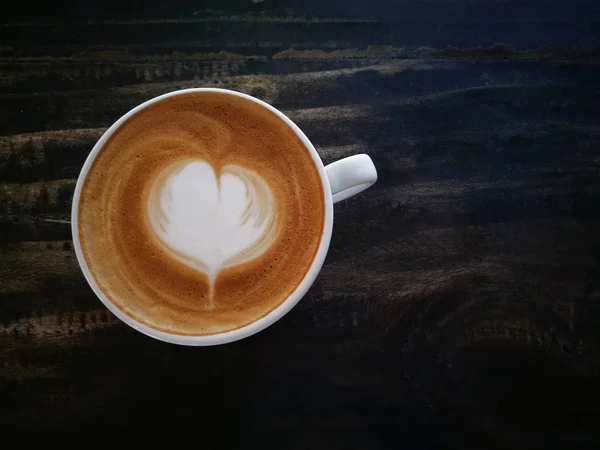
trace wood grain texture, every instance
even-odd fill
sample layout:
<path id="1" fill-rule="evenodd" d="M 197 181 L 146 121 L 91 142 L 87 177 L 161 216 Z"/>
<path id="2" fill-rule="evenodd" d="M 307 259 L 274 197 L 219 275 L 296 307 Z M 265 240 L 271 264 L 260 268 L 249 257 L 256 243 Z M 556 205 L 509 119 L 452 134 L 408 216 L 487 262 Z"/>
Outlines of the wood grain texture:
<path id="1" fill-rule="evenodd" d="M 112 444 L 121 437 L 171 448 L 187 437 L 208 448 L 413 449 L 591 449 L 600 446 L 600 33 L 600 10 L 594 0 L 471 1 L 299 0 L 215 1 L 145 2 L 138 9 L 115 2 L 32 7 L 24 2 L 11 2 L 0 18 L 0 336 L 0 431 L 7 435 L 73 438 L 76 443 Z M 69 214 L 76 177 L 89 151 L 103 131 L 132 107 L 154 96 L 179 88 L 213 86 L 239 90 L 266 100 L 289 115 L 311 138 L 325 163 L 359 152 L 370 153 L 379 171 L 379 182 L 370 190 L 336 206 L 334 232 L 326 264 L 312 289 L 294 310 L 274 326 L 249 339 L 218 348 L 182 348 L 154 341 L 121 324 L 94 296 L 80 272 L 72 249 Z"/>

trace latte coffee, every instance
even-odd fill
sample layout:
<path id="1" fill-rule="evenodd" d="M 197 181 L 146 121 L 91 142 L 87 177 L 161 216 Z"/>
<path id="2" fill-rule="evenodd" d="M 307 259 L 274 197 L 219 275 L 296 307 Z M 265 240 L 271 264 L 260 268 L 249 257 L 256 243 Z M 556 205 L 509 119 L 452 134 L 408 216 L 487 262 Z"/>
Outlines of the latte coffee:
<path id="1" fill-rule="evenodd" d="M 154 329 L 178 335 L 209 335 L 241 328 L 263 317 L 287 299 L 303 280 L 317 252 L 324 228 L 325 204 L 322 179 L 308 150 L 294 131 L 279 116 L 257 103 L 245 98 L 220 92 L 198 91 L 170 96 L 150 104 L 129 117 L 108 139 L 97 155 L 82 185 L 79 202 L 77 231 L 85 261 L 99 289 L 126 315 Z"/>

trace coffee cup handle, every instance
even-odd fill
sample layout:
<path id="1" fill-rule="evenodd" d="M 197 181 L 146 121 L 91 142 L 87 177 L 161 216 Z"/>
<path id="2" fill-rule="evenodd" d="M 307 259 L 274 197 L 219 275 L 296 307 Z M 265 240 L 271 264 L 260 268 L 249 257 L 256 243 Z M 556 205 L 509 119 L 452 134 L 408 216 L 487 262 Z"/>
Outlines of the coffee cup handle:
<path id="1" fill-rule="evenodd" d="M 373 185 L 377 180 L 377 172 L 371 158 L 365 154 L 358 154 L 337 161 L 326 166 L 325 168 L 330 184 L 334 204 L 363 191 Z"/>

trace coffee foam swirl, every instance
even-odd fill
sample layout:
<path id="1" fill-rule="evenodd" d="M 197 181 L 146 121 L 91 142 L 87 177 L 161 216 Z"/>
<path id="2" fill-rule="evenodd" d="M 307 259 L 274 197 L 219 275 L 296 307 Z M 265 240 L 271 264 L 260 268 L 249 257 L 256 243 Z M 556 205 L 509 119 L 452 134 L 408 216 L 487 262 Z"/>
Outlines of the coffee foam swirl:
<path id="1" fill-rule="evenodd" d="M 255 259 L 269 249 L 277 235 L 277 215 L 275 198 L 268 184 L 258 174 L 236 165 L 225 165 L 218 177 L 211 165 L 204 161 L 186 160 L 174 164 L 163 171 L 151 187 L 148 202 L 148 216 L 151 226 L 160 242 L 167 248 L 170 255 L 185 264 L 208 275 L 210 282 L 208 310 L 214 307 L 214 283 L 219 270 L 236 266 Z"/>
<path id="2" fill-rule="evenodd" d="M 144 324 L 159 330 L 182 335 L 206 335 L 240 328 L 264 316 L 281 304 L 302 281 L 317 251 L 324 223 L 324 194 L 320 177 L 309 153 L 295 133 L 276 115 L 254 102 L 222 93 L 197 92 L 182 94 L 158 101 L 131 116 L 107 141 L 96 157 L 82 186 L 78 215 L 78 230 L 83 255 L 99 288 L 124 313 Z"/>

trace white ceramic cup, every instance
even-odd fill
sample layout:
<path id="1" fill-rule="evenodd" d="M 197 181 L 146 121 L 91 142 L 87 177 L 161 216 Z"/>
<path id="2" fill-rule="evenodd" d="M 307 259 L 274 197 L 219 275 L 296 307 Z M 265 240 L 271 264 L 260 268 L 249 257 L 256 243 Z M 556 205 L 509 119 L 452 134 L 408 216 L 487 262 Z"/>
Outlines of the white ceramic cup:
<path id="1" fill-rule="evenodd" d="M 194 346 L 204 346 L 228 343 L 248 337 L 262 330 L 276 322 L 294 307 L 305 294 L 316 278 L 322 266 L 329 247 L 333 223 L 333 204 L 365 190 L 377 181 L 377 172 L 370 157 L 364 153 L 345 158 L 328 165 L 324 166 L 315 148 L 300 128 L 281 112 L 265 102 L 248 95 L 234 91 L 214 88 L 197 88 L 177 91 L 158 96 L 134 108 L 114 123 L 103 135 L 95 145 L 85 162 L 76 185 L 73 200 L 71 223 L 74 247 L 78 261 L 85 276 L 93 291 L 110 311 L 129 326 L 151 337 L 170 343 Z M 172 96 L 183 95 L 192 92 L 218 92 L 243 98 L 254 102 L 271 111 L 282 119 L 299 137 L 310 154 L 321 178 L 323 188 L 325 209 L 324 226 L 317 253 L 302 281 L 291 295 L 276 308 L 265 316 L 243 327 L 234 330 L 216 334 L 197 336 L 184 336 L 157 330 L 139 322 L 123 312 L 102 292 L 92 274 L 82 253 L 78 227 L 78 210 L 82 186 L 94 160 L 112 134 L 132 115 L 158 101 Z"/>

